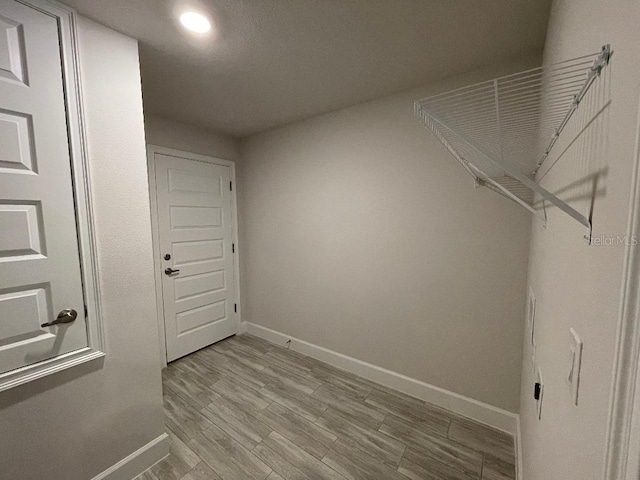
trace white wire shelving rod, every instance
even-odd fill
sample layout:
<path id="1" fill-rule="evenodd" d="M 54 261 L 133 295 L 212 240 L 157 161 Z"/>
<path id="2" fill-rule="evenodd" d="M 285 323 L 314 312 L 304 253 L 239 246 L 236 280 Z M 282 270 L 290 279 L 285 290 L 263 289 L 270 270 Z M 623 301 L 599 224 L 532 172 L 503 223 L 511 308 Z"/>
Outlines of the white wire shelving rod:
<path id="1" fill-rule="evenodd" d="M 507 188 L 487 175 L 483 172 L 472 165 L 469 165 L 472 170 L 477 172 L 478 177 L 480 182 L 483 182 L 487 184 L 486 186 L 492 189 L 497 189 L 498 193 L 503 195 L 517 203 L 535 215 L 540 216 L 546 219 L 541 213 L 532 206 L 513 193 Z"/>
<path id="2" fill-rule="evenodd" d="M 603 68 L 608 65 L 612 54 L 611 46 L 608 44 L 603 46 L 600 54 L 594 62 L 589 73 L 586 81 L 574 99 L 569 110 L 564 117 L 555 132 L 549 144 L 538 163 L 534 173 L 536 173 L 549 155 L 553 147 L 567 124 L 577 109 L 580 103 L 593 83 L 600 75 Z"/>
<path id="3" fill-rule="evenodd" d="M 538 184 L 533 178 L 550 153 L 588 91 L 610 61 L 612 51 L 610 45 L 605 45 L 598 54 L 587 55 L 544 67 L 536 68 L 442 93 L 415 102 L 415 114 L 476 181 L 516 202 L 533 213 L 543 215 L 533 204 L 533 195 L 536 194 L 557 207 L 591 231 L 591 220 Z"/>
<path id="4" fill-rule="evenodd" d="M 508 175 L 514 178 L 556 206 L 589 229 L 591 229 L 591 224 L 590 220 L 565 202 L 530 179 L 515 168 L 510 167 L 507 162 L 503 163 L 494 159 L 462 134 L 459 132 L 455 132 L 462 139 L 481 157 L 497 168 L 503 171 Z M 432 115 L 430 115 L 434 121 L 446 127 L 442 122 Z"/>

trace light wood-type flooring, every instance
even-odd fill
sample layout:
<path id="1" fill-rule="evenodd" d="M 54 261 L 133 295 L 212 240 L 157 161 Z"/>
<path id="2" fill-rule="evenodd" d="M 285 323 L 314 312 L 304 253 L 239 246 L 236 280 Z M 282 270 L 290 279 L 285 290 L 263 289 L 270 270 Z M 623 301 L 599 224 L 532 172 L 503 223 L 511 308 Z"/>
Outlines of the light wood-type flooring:
<path id="1" fill-rule="evenodd" d="M 202 480 L 207 479 L 246 480 L 346 480 L 418 479 L 439 480 L 511 480 L 515 478 L 513 437 L 298 353 L 246 334 L 229 338 L 170 364 L 163 372 L 164 409 L 171 452 L 168 457 L 139 476 L 137 480 Z"/>

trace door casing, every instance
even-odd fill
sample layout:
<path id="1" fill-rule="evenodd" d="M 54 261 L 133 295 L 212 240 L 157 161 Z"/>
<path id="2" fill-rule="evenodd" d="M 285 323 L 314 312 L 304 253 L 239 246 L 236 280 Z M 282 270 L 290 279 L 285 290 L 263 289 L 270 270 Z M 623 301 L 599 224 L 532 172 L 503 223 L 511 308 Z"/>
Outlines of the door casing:
<path id="1" fill-rule="evenodd" d="M 640 245 L 633 241 L 628 241 L 625 247 L 623 278 L 620 297 L 621 301 L 618 318 L 616 345 L 609 409 L 603 480 L 637 480 L 640 475 L 640 286 Z M 633 172 L 631 182 L 631 194 L 626 234 L 625 239 L 636 240 L 640 238 L 640 100 L 637 112 Z"/>
<path id="2" fill-rule="evenodd" d="M 231 207 L 233 236 L 232 240 L 235 244 L 235 253 L 233 257 L 234 281 L 234 286 L 237 302 L 237 331 L 240 332 L 241 320 L 241 305 L 239 267 L 240 252 L 238 241 L 237 190 L 235 162 L 214 157 L 148 144 L 147 149 L 147 154 L 152 233 L 154 260 L 154 273 L 156 292 L 156 301 L 160 356 L 163 368 L 167 365 L 167 355 L 164 317 L 164 304 L 162 300 L 162 267 L 160 247 L 160 237 L 156 193 L 155 154 L 162 154 L 182 158 L 189 160 L 220 165 L 229 167 L 233 187 L 231 193 Z"/>
<path id="3" fill-rule="evenodd" d="M 87 347 L 13 370 L 0 375 L 0 391 L 5 390 L 74 366 L 105 356 L 104 332 L 102 318 L 100 296 L 90 183 L 90 176 L 86 146 L 85 124 L 82 101 L 82 91 L 78 45 L 77 20 L 75 11 L 61 4 L 43 0 L 16 0 L 17 2 L 33 8 L 56 19 L 58 23 L 62 63 L 63 81 L 65 92 L 65 105 L 75 204 L 76 221 L 78 233 L 83 291 L 87 308 L 86 323 L 88 342 Z"/>

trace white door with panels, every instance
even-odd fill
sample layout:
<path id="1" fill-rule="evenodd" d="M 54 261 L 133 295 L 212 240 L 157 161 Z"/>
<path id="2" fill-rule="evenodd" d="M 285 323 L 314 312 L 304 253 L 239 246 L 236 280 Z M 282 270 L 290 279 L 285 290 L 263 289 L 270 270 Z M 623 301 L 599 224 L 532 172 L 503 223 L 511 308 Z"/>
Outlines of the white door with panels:
<path id="1" fill-rule="evenodd" d="M 237 332 L 236 297 L 234 270 L 233 216 L 231 193 L 231 170 L 229 166 L 203 162 L 187 158 L 158 153 L 154 154 L 159 251 L 162 285 L 162 293 L 167 361 L 171 361 L 232 335 Z"/>
<path id="2" fill-rule="evenodd" d="M 0 375 L 45 360 L 87 347 L 88 342 L 73 189 L 58 22 L 55 17 L 13 0 L 0 0 Z"/>

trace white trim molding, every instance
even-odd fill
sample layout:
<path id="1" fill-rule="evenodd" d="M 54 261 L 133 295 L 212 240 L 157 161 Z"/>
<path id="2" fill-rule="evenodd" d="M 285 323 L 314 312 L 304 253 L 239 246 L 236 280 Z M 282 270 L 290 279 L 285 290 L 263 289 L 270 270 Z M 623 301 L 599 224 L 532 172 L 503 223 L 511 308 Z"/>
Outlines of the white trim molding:
<path id="1" fill-rule="evenodd" d="M 619 314 L 615 358 L 606 445 L 604 475 L 604 480 L 638 480 L 640 473 L 640 451 L 632 451 L 631 446 L 640 444 L 640 426 L 637 421 L 640 405 L 639 365 L 640 343 L 640 245 L 629 241 L 625 250 L 621 302 Z M 631 194 L 627 227 L 627 238 L 634 239 L 640 238 L 640 107 L 637 121 L 635 155 L 632 179 Z"/>
<path id="2" fill-rule="evenodd" d="M 233 257 L 234 265 L 234 284 L 237 308 L 236 317 L 237 321 L 236 332 L 241 334 L 241 315 L 240 272 L 240 250 L 238 238 L 237 189 L 235 162 L 214 157 L 148 144 L 147 149 L 147 159 L 153 248 L 154 256 L 156 301 L 161 360 L 163 369 L 167 365 L 166 344 L 164 317 L 164 308 L 162 288 L 162 274 L 161 253 L 159 249 L 160 242 L 156 192 L 155 163 L 155 153 L 185 159 L 230 167 L 230 174 L 233 187 L 231 191 L 231 204 L 233 228 L 232 240 L 235 245 L 235 253 Z"/>
<path id="3" fill-rule="evenodd" d="M 523 454 L 523 452 L 521 422 L 520 416 L 518 414 L 516 421 L 515 449 L 516 459 L 516 480 L 524 480 Z"/>
<path id="4" fill-rule="evenodd" d="M 517 433 L 517 425 L 518 415 L 493 406 L 421 381 L 310 343 L 250 322 L 243 322 L 240 331 L 259 337 L 278 345 L 284 346 L 290 341 L 290 349 L 360 376 L 366 379 L 394 389 L 437 406 L 487 425 L 505 432 L 515 437 Z"/>
<path id="5" fill-rule="evenodd" d="M 5 390 L 104 356 L 105 346 L 98 273 L 99 271 L 96 250 L 91 191 L 91 185 L 85 134 L 81 79 L 77 34 L 77 23 L 75 11 L 59 3 L 45 0 L 16 0 L 57 20 L 64 82 L 65 105 L 75 201 L 76 222 L 78 233 L 84 300 L 87 307 L 86 323 L 88 343 L 87 347 L 62 355 L 13 370 L 0 375 L 0 391 Z"/>
<path id="6" fill-rule="evenodd" d="M 110 467 L 93 478 L 92 480 L 130 480 L 165 458 L 169 455 L 169 436 L 165 433 L 162 434 Z"/>

